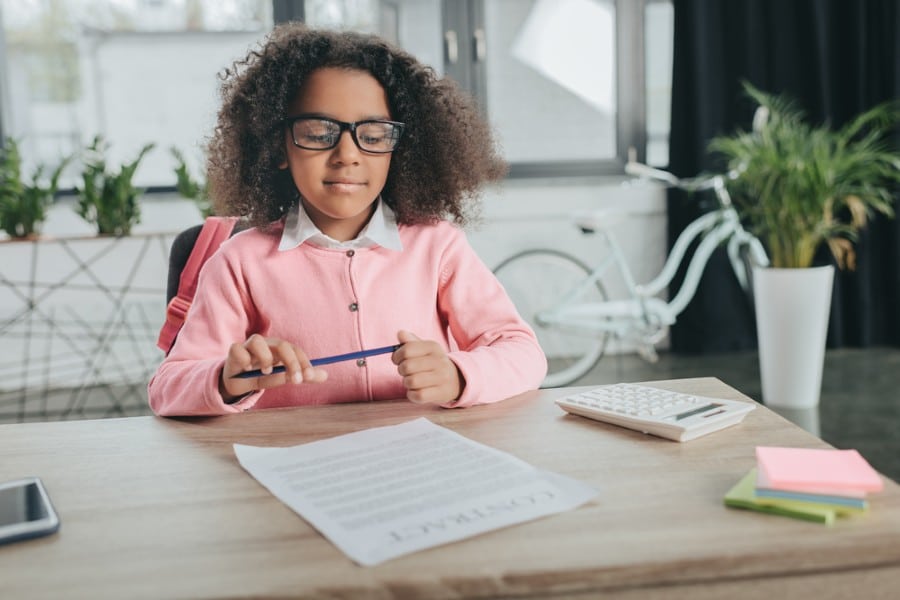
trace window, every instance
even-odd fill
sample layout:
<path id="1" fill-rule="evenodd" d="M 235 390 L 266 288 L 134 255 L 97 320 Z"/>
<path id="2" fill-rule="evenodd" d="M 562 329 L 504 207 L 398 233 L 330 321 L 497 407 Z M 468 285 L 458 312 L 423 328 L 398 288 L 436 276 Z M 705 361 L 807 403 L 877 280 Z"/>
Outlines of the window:
<path id="1" fill-rule="evenodd" d="M 96 135 L 102 135 L 110 145 L 108 159 L 111 165 L 133 159 L 144 144 L 155 141 L 156 149 L 148 155 L 135 176 L 135 183 L 146 186 L 172 186 L 174 162 L 168 148 L 177 147 L 197 169 L 203 161 L 201 146 L 214 121 L 217 104 L 217 72 L 241 56 L 272 26 L 270 0 L 69 0 L 41 1 L 1 0 L 4 47 L 2 99 L 2 133 L 19 139 L 25 161 L 55 164 L 61 157 L 86 147 Z M 63 185 L 76 185 L 78 173 L 68 173 Z"/>
<path id="2" fill-rule="evenodd" d="M 157 143 L 136 174 L 137 185 L 169 187 L 174 184 L 173 161 L 168 149 L 177 146 L 196 169 L 203 161 L 201 148 L 214 123 L 218 103 L 216 75 L 261 39 L 275 21 L 302 19 L 313 25 L 375 32 L 398 43 L 441 73 L 456 79 L 477 98 L 495 128 L 514 177 L 589 175 L 619 173 L 629 146 L 658 167 L 667 164 L 668 144 L 672 17 L 671 0 L 32 0 L 0 0 L 4 54 L 0 67 L 0 132 L 18 138 L 26 161 L 51 163 L 86 146 L 99 133 L 110 143 L 110 163 L 131 160 L 146 142 Z M 77 173 L 70 173 L 64 185 L 75 185 Z"/>
<path id="3" fill-rule="evenodd" d="M 589 164 L 614 160 L 617 154 L 615 57 L 616 53 L 615 4 L 610 0 L 536 0 L 532 2 L 502 0 L 485 4 L 485 36 L 489 42 L 486 57 L 486 95 L 488 114 L 498 133 L 509 161 L 514 165 L 528 164 L 533 170 L 543 163 L 569 164 L 578 163 Z"/>

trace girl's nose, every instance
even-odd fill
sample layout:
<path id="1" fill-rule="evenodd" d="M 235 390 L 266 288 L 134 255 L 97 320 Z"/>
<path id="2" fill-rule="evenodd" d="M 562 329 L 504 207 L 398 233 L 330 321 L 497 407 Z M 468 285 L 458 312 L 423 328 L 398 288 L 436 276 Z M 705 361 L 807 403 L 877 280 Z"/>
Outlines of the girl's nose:
<path id="1" fill-rule="evenodd" d="M 333 160 L 341 163 L 345 163 L 349 162 L 353 163 L 358 162 L 361 152 L 354 140 L 352 134 L 349 130 L 342 131 L 337 144 L 332 150 L 332 154 Z"/>

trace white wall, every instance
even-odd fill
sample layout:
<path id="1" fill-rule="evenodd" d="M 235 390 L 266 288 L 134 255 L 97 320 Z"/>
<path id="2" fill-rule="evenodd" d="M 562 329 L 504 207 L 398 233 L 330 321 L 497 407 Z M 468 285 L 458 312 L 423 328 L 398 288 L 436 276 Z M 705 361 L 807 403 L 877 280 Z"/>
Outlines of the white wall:
<path id="1" fill-rule="evenodd" d="M 533 247 L 548 247 L 566 250 L 591 265 L 596 263 L 598 250 L 595 238 L 581 233 L 573 222 L 574 214 L 599 210 L 623 212 L 630 216 L 616 229 L 616 237 L 623 246 L 638 281 L 649 279 L 654 270 L 658 271 L 665 254 L 665 197 L 659 188 L 652 186 L 634 186 L 623 178 L 570 179 L 533 179 L 507 180 L 500 188 L 487 190 L 483 204 L 484 225 L 470 233 L 472 243 L 487 264 L 492 267 L 511 254 Z"/>

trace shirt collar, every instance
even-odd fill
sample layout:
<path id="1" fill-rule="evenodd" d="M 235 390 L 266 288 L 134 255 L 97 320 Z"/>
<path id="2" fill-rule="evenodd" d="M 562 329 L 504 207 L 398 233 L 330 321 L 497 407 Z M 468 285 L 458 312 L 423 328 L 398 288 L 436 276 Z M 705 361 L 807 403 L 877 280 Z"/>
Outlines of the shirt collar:
<path id="1" fill-rule="evenodd" d="M 297 202 L 288 212 L 279 246 L 280 251 L 290 250 L 307 241 L 328 248 L 362 248 L 376 245 L 396 251 L 402 251 L 402 245 L 394 212 L 378 197 L 374 213 L 367 224 L 355 239 L 344 242 L 337 241 L 320 231 L 312 221 L 301 202 Z"/>

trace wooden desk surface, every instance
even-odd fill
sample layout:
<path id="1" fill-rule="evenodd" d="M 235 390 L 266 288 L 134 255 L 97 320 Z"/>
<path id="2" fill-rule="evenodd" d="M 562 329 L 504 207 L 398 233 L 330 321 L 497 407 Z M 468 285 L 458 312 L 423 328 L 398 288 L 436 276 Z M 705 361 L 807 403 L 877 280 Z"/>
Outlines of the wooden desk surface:
<path id="1" fill-rule="evenodd" d="M 755 464 L 756 445 L 824 447 L 828 445 L 763 407 L 751 412 L 739 426 L 681 444 L 567 415 L 551 401 L 568 390 L 547 390 L 526 394 L 497 404 L 458 410 L 430 409 L 404 402 L 341 405 L 266 411 L 214 418 L 168 419 L 149 417 L 0 426 L 0 481 L 34 474 L 43 478 L 62 521 L 61 530 L 54 536 L 0 547 L 0 598 L 274 597 L 415 598 L 594 596 L 615 591 L 618 597 L 713 598 L 733 597 L 776 598 L 819 597 L 888 597 L 900 587 L 900 489 L 892 480 L 872 500 L 869 514 L 829 526 L 723 507 L 721 496 Z M 599 498 L 578 509 L 399 558 L 374 567 L 358 567 L 238 466 L 231 444 L 289 446 L 371 427 L 400 423 L 422 415 L 467 437 L 508 452 L 536 466 L 590 482 L 602 489 Z M 737 399 L 749 399 L 714 378 L 659 382 L 660 387 Z"/>

